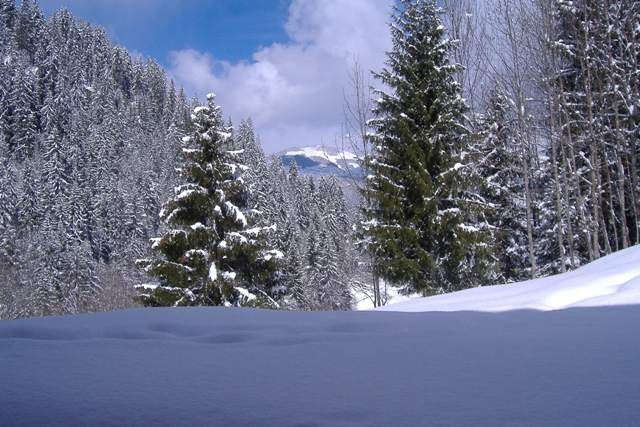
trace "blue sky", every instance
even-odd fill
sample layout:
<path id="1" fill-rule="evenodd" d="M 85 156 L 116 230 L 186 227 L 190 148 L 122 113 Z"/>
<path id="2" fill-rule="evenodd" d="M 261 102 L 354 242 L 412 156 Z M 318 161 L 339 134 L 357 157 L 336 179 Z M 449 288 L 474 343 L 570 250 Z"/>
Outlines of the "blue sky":
<path id="1" fill-rule="evenodd" d="M 383 65 L 385 54 L 391 47 L 387 25 L 393 0 L 39 0 L 46 14 L 66 6 L 75 16 L 106 28 L 113 40 L 133 52 L 155 58 L 173 79 L 189 93 L 200 97 L 214 91 L 224 112 L 236 123 L 241 119 L 251 117 L 266 151 L 273 152 L 292 147 L 324 145 L 332 149 L 340 139 L 344 94 L 348 89 L 349 71 L 355 58 L 364 70 L 379 70 Z"/>
<path id="2" fill-rule="evenodd" d="M 249 60 L 253 52 L 262 46 L 266 46 L 276 42 L 286 42 L 288 37 L 284 29 L 290 0 L 40 0 L 40 4 L 47 15 L 65 6 L 77 16 L 92 23 L 100 25 L 107 29 L 113 40 L 129 49 L 154 58 L 166 66 L 169 52 L 187 48 L 213 52 L 217 57 L 230 61 Z"/>

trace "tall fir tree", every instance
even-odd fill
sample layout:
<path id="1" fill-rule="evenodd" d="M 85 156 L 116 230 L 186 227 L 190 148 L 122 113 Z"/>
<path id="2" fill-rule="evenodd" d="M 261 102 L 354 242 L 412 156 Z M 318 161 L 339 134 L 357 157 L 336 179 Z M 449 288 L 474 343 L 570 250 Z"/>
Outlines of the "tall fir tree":
<path id="1" fill-rule="evenodd" d="M 153 248 L 161 255 L 157 258 L 138 261 L 150 275 L 159 278 L 159 283 L 139 286 L 144 304 L 153 306 L 208 305 L 276 304 L 273 293 L 273 262 L 282 255 L 265 247 L 263 236 L 268 227 L 251 227 L 252 219 L 245 208 L 246 188 L 241 176 L 246 167 L 237 161 L 239 154 L 231 145 L 231 130 L 223 124 L 220 108 L 214 104 L 214 96 L 210 93 L 207 105 L 195 108 L 193 118 L 194 131 L 183 139 L 185 160 L 182 170 L 182 176 L 186 182 L 175 189 L 176 195 L 166 203 L 160 215 L 170 229 L 160 238 L 154 239 Z"/>
<path id="2" fill-rule="evenodd" d="M 375 117 L 372 121 L 375 152 L 366 162 L 371 173 L 365 195 L 374 203 L 367 211 L 366 233 L 370 236 L 369 248 L 377 262 L 375 267 L 380 276 L 390 282 L 427 293 L 443 292 L 483 284 L 482 272 L 472 272 L 481 262 L 472 251 L 474 246 L 482 243 L 483 233 L 465 223 L 469 217 L 472 201 L 466 198 L 465 168 L 462 161 L 467 140 L 464 119 L 465 105 L 454 77 L 457 66 L 449 63 L 448 57 L 453 45 L 445 36 L 445 30 L 439 18 L 435 1 L 402 0 L 396 7 L 391 26 L 393 49 L 387 55 L 386 68 L 376 76 L 390 91 L 381 93 L 374 111 Z"/>

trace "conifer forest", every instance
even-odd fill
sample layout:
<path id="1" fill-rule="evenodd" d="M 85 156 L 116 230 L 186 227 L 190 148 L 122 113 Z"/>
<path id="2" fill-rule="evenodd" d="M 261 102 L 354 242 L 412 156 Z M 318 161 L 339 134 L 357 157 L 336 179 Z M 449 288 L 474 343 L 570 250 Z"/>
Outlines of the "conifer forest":
<path id="1" fill-rule="evenodd" d="M 214 93 L 198 95 L 185 91 L 159 63 L 114 43 L 106 31 L 62 9 L 47 16 L 35 0 L 0 0 L 0 319 L 84 313 L 148 306 L 230 306 L 303 311 L 351 310 L 364 299 L 374 307 L 385 305 L 392 294 L 429 296 L 483 286 L 519 282 L 570 271 L 640 242 L 640 2 L 629 0 L 397 0 L 389 11 L 388 26 L 377 31 L 390 33 L 392 46 L 381 69 L 368 70 L 354 61 L 344 93 L 344 133 L 331 148 L 353 153 L 357 161 L 343 162 L 344 176 L 305 174 L 301 165 L 262 149 L 260 130 L 249 116 L 229 118 Z M 316 145 L 319 141 L 300 141 L 299 146 Z"/>

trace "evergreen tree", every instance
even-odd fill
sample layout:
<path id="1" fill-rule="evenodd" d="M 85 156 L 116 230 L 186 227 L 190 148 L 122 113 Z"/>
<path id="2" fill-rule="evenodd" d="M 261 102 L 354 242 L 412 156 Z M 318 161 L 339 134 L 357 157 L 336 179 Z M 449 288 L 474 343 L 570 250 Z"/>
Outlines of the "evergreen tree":
<path id="1" fill-rule="evenodd" d="M 32 60 L 35 56 L 39 39 L 43 30 L 44 24 L 44 20 L 41 12 L 35 0 L 22 0 L 17 13 L 15 36 L 15 40 L 18 48 L 26 51 Z"/>
<path id="2" fill-rule="evenodd" d="M 241 174 L 246 166 L 236 161 L 239 153 L 231 150 L 231 130 L 223 125 L 221 111 L 214 103 L 214 95 L 208 95 L 208 105 L 195 108 L 193 120 L 194 131 L 184 139 L 184 152 L 186 160 L 181 172 L 186 183 L 176 188 L 176 195 L 165 204 L 161 216 L 170 228 L 162 237 L 155 239 L 153 246 L 162 257 L 140 261 L 147 272 L 161 280 L 159 284 L 140 286 L 143 302 L 148 305 L 210 305 L 255 303 L 265 299 L 272 304 L 272 263 L 282 255 L 277 251 L 265 248 L 262 240 L 265 227 L 251 227 L 244 204 L 246 190 Z"/>
<path id="3" fill-rule="evenodd" d="M 482 238 L 482 233 L 464 223 L 469 216 L 471 201 L 466 199 L 463 154 L 467 140 L 463 115 L 465 105 L 454 77 L 457 67 L 449 63 L 447 58 L 453 43 L 444 37 L 445 30 L 439 18 L 435 2 L 402 0 L 396 8 L 391 29 L 393 49 L 388 55 L 386 68 L 375 76 L 392 91 L 380 94 L 373 119 L 375 154 L 366 162 L 371 174 L 366 196 L 374 203 L 367 213 L 366 233 L 371 237 L 370 250 L 377 261 L 376 268 L 380 276 L 388 281 L 429 293 L 454 290 L 484 283 L 485 277 L 474 277 L 471 271 L 479 264 L 471 250 Z"/>
<path id="4" fill-rule="evenodd" d="M 496 274 L 492 279 L 492 283 L 503 283 L 523 280 L 528 277 L 526 215 L 524 211 L 524 185 L 519 164 L 517 143 L 511 123 L 509 100 L 499 89 L 494 89 L 489 97 L 487 111 L 478 121 L 478 140 L 471 153 L 481 185 L 480 196 L 492 208 L 485 211 L 486 219 L 491 228 L 494 251 L 493 256 L 497 258 L 498 266 Z"/>
<path id="5" fill-rule="evenodd" d="M 351 306 L 351 295 L 344 277 L 340 272 L 338 254 L 336 250 L 334 241 L 327 230 L 321 230 L 318 237 L 319 245 L 314 248 L 317 252 L 310 278 L 313 284 L 313 297 L 312 308 L 316 310 L 348 310 Z"/>
<path id="6" fill-rule="evenodd" d="M 24 159 L 28 156 L 32 155 L 36 147 L 39 128 L 38 119 L 36 112 L 36 94 L 35 71 L 29 67 L 26 69 L 19 67 L 15 70 L 13 86 L 11 91 L 8 96 L 8 102 L 12 107 L 9 113 L 11 116 L 9 128 L 7 130 L 10 136 L 9 143 L 9 148 L 20 159 Z"/>

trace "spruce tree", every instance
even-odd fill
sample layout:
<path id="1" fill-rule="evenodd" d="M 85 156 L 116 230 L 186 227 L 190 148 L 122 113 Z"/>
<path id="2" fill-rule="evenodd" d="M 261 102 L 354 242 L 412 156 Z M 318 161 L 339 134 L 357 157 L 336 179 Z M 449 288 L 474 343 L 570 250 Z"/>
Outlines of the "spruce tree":
<path id="1" fill-rule="evenodd" d="M 472 201 L 466 197 L 464 152 L 467 141 L 463 115 L 465 105 L 454 77 L 458 67 L 449 63 L 448 57 L 453 45 L 447 38 L 434 1 L 401 0 L 396 8 L 391 27 L 393 50 L 387 54 L 386 68 L 375 76 L 391 91 L 380 93 L 371 123 L 374 129 L 373 142 L 377 151 L 366 161 L 370 174 L 365 196 L 374 203 L 367 211 L 366 233 L 370 236 L 369 248 L 377 262 L 375 268 L 381 277 L 388 281 L 427 293 L 441 292 L 482 284 L 486 279 L 473 271 L 480 262 L 472 249 L 482 243 L 482 232 L 464 222 L 470 217 Z"/>
<path id="2" fill-rule="evenodd" d="M 195 108 L 193 116 L 193 131 L 183 139 L 185 162 L 181 169 L 185 183 L 175 188 L 176 195 L 166 203 L 160 215 L 169 228 L 163 236 L 153 240 L 153 247 L 160 257 L 138 261 L 149 274 L 157 278 L 159 283 L 139 286 L 142 301 L 147 305 L 156 306 L 207 305 L 276 304 L 273 298 L 273 262 L 282 256 L 278 251 L 266 249 L 263 242 L 264 227 L 252 227 L 252 220 L 244 206 L 246 186 L 241 176 L 245 166 L 237 161 L 240 153 L 232 150 L 231 130 L 223 124 L 221 111 L 210 94 L 207 105 Z"/>
<path id="3" fill-rule="evenodd" d="M 487 221 L 490 226 L 497 264 L 496 274 L 492 279 L 493 284 L 525 280 L 528 276 L 528 262 L 526 220 L 524 194 L 524 184 L 518 156 L 518 144 L 512 124 L 512 112 L 506 95 L 496 88 L 490 91 L 486 113 L 477 119 L 477 141 L 471 151 L 480 188 L 480 196 L 491 208 L 485 211 Z"/>

